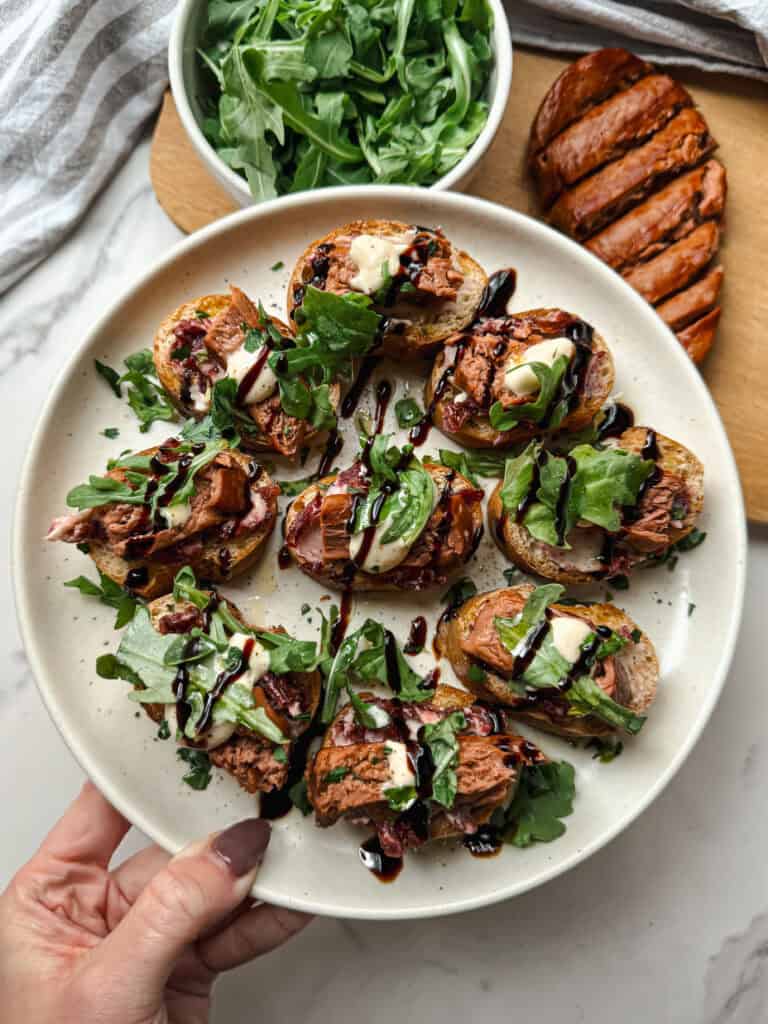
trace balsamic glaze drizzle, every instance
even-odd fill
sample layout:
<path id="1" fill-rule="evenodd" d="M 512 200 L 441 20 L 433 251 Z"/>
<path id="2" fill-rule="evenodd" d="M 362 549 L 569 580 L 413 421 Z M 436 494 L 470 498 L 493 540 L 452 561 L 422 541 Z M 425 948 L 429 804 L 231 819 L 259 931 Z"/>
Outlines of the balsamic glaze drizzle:
<path id="1" fill-rule="evenodd" d="M 482 317 L 494 318 L 507 316 L 507 311 L 506 307 L 516 288 L 516 271 L 512 267 L 496 271 L 490 276 L 482 294 L 475 318 L 476 321 Z"/>

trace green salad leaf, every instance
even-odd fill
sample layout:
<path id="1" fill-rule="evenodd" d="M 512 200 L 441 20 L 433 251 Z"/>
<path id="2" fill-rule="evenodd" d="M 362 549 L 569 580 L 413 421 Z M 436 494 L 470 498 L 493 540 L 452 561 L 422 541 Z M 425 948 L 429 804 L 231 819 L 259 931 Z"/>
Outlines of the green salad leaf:
<path id="1" fill-rule="evenodd" d="M 493 63 L 490 41 L 493 19 L 487 0 L 392 0 L 386 3 L 349 0 L 207 0 L 207 22 L 197 55 L 206 87 L 199 97 L 204 110 L 203 131 L 226 165 L 243 175 L 257 201 L 301 189 L 353 183 L 394 182 L 429 185 L 457 164 L 480 133 L 488 116 L 487 90 Z"/>
<path id="2" fill-rule="evenodd" d="M 360 628 L 344 638 L 335 654 L 329 657 L 320 666 L 325 678 L 325 688 L 321 719 L 324 724 L 330 723 L 334 717 L 341 692 L 351 684 L 378 683 L 394 690 L 403 701 L 418 702 L 430 699 L 431 690 L 423 686 L 424 678 L 411 668 L 394 636 L 379 623 L 372 619 L 367 619 Z M 387 652 L 388 648 L 394 658 L 398 680 L 391 679 Z M 370 714 L 377 716 L 368 706 Z"/>
<path id="3" fill-rule="evenodd" d="M 561 819 L 572 813 L 575 790 L 573 765 L 563 761 L 522 767 L 516 794 L 505 812 L 498 812 L 494 817 L 494 823 L 500 824 L 504 831 L 506 841 L 522 849 L 536 842 L 549 842 L 559 838 L 567 829 Z"/>
<path id="4" fill-rule="evenodd" d="M 398 426 L 402 429 L 406 429 L 417 425 L 423 421 L 425 417 L 425 413 L 416 401 L 413 398 L 405 397 L 398 400 L 395 404 L 395 413 Z"/>
<path id="5" fill-rule="evenodd" d="M 114 625 L 114 629 L 121 629 L 132 619 L 139 604 L 140 600 L 128 592 L 99 570 L 99 584 L 82 575 L 65 582 L 64 586 L 79 590 L 82 595 L 97 597 L 101 603 L 116 609 L 117 612 Z"/>
<path id="6" fill-rule="evenodd" d="M 621 524 L 621 507 L 635 505 L 642 484 L 653 470 L 655 463 L 623 449 L 609 448 L 602 449 L 589 445 L 580 445 L 572 449 L 568 457 L 576 464 L 575 472 L 571 475 L 565 511 L 564 545 L 559 544 L 556 518 L 561 485 L 569 472 L 566 457 L 553 454 L 532 443 L 517 457 L 507 462 L 500 496 L 505 510 L 514 514 L 534 484 L 537 468 L 536 500 L 529 505 L 523 518 L 524 525 L 533 537 L 550 545 L 568 547 L 567 536 L 578 521 L 583 520 L 599 526 L 610 532 L 619 531 Z"/>
<path id="7" fill-rule="evenodd" d="M 458 733 L 466 727 L 467 723 L 464 714 L 458 710 L 448 715 L 439 722 L 423 726 L 420 734 L 424 744 L 429 748 L 434 766 L 432 781 L 432 799 L 447 808 L 452 808 L 457 792 L 457 780 L 456 771 L 459 759 Z"/>
<path id="8" fill-rule="evenodd" d="M 560 696 L 569 704 L 568 714 L 575 717 L 592 715 L 614 727 L 622 729 L 631 734 L 638 733 L 646 720 L 607 695 L 590 674 L 594 666 L 602 660 L 617 653 L 631 641 L 613 631 L 610 636 L 602 639 L 596 650 L 585 663 L 584 670 Z M 540 629 L 548 606 L 558 602 L 565 589 L 556 583 L 537 587 L 530 595 L 520 615 L 515 618 L 496 617 L 494 622 L 499 638 L 506 649 L 514 655 L 520 651 L 527 640 Z M 556 687 L 571 675 L 572 664 L 563 657 L 554 645 L 551 627 L 539 643 L 533 658 L 518 678 L 507 681 L 511 690 L 518 694 Z M 595 638 L 595 633 L 588 633 L 581 646 L 582 650 L 591 646 Z"/>
<path id="9" fill-rule="evenodd" d="M 185 783 L 195 790 L 203 790 L 207 788 L 211 778 L 211 767 L 209 755 L 205 751 L 191 748 L 181 747 L 177 751 L 177 757 L 189 766 L 182 778 Z"/>
<path id="10" fill-rule="evenodd" d="M 178 418 L 176 412 L 159 382 L 154 365 L 151 350 L 143 349 L 129 356 L 124 360 L 125 372 L 121 375 L 111 367 L 94 359 L 95 368 L 108 384 L 118 398 L 122 398 L 122 385 L 125 384 L 128 403 L 138 420 L 141 432 L 146 432 L 156 420 L 174 421 Z"/>
<path id="11" fill-rule="evenodd" d="M 458 452 L 450 450 L 442 449 L 439 452 L 439 462 L 461 474 L 477 487 L 479 484 L 478 477 L 503 477 L 508 457 L 506 453 L 479 450 Z"/>
<path id="12" fill-rule="evenodd" d="M 541 422 L 547 414 L 557 393 L 570 361 L 564 356 L 557 356 L 551 367 L 538 362 L 527 363 L 539 381 L 539 390 L 534 400 L 506 408 L 498 401 L 492 404 L 489 411 L 490 424 L 495 430 L 504 431 L 526 422 L 537 423 Z M 548 429 L 555 429 L 567 415 L 567 409 L 563 403 L 559 402 L 548 417 L 547 424 Z"/>

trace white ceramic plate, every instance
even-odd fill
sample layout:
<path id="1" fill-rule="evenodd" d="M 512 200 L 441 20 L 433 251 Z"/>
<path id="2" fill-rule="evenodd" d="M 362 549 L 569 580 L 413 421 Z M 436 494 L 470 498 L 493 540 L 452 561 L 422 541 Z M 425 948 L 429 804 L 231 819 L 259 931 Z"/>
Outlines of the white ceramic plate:
<path id="1" fill-rule="evenodd" d="M 51 517 L 63 510 L 66 491 L 125 447 L 142 447 L 173 432 L 159 423 L 151 435 L 140 435 L 130 414 L 92 370 L 94 356 L 117 366 L 129 352 L 150 344 L 158 321 L 186 298 L 220 290 L 231 280 L 282 315 L 289 270 L 309 240 L 352 218 L 385 217 L 443 226 L 448 236 L 490 270 L 512 264 L 520 277 L 511 309 L 556 305 L 574 311 L 595 325 L 609 341 L 616 359 L 617 387 L 638 418 L 695 449 L 706 465 L 705 544 L 681 558 L 674 573 L 663 568 L 638 572 L 630 590 L 615 597 L 654 639 L 663 665 L 660 692 L 644 731 L 608 766 L 554 738 L 528 732 L 552 757 L 570 759 L 577 768 L 578 798 L 563 839 L 521 851 L 509 846 L 491 860 L 476 860 L 459 847 L 440 846 L 409 856 L 397 883 L 385 886 L 358 864 L 359 831 L 344 825 L 321 831 L 294 811 L 279 822 L 255 894 L 284 906 L 345 917 L 402 918 L 446 914 L 494 902 L 531 888 L 576 865 L 628 825 L 658 794 L 684 760 L 711 713 L 730 661 L 741 612 L 745 561 L 745 522 L 737 473 L 721 422 L 700 376 L 655 312 L 613 272 L 572 242 L 518 213 L 464 195 L 390 187 L 365 187 L 298 195 L 239 212 L 185 240 L 117 300 L 79 345 L 48 400 L 29 453 L 18 496 L 14 564 L 20 621 L 31 663 L 49 711 L 83 767 L 113 803 L 140 828 L 169 850 L 254 812 L 254 800 L 220 772 L 205 793 L 184 786 L 172 743 L 155 740 L 155 726 L 126 699 L 126 684 L 98 679 L 93 668 L 96 656 L 116 646 L 112 611 L 63 587 L 62 582 L 83 572 L 95 576 L 91 561 L 72 546 L 42 541 Z M 328 594 L 297 571 L 277 569 L 278 530 L 258 569 L 224 589 L 254 620 L 313 637 L 315 628 L 299 614 L 302 603 L 314 605 Z M 355 600 L 351 627 L 370 613 L 403 636 L 412 615 L 426 613 L 434 625 L 439 595 L 372 595 Z M 487 536 L 467 571 L 483 590 L 503 585 L 504 560 Z M 396 398 L 408 387 L 420 394 L 421 381 L 401 365 L 384 363 L 378 374 L 398 382 Z M 449 445 L 434 429 L 421 453 Z M 351 462 L 357 445 L 349 435 L 339 463 Z M 119 426 L 120 440 L 107 441 L 99 431 Z M 449 666 L 443 662 L 442 681 L 453 679 Z M 418 657 L 426 668 L 431 654 Z M 285 269 L 269 270 L 279 260 Z"/>

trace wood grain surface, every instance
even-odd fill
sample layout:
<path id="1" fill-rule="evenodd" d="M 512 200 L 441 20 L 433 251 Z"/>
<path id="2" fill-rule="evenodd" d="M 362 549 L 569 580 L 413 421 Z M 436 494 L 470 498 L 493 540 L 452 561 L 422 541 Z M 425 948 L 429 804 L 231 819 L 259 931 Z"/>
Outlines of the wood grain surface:
<path id="1" fill-rule="evenodd" d="M 729 187 L 721 259 L 726 272 L 722 296 L 723 314 L 715 344 L 703 370 L 724 422 L 739 465 L 749 519 L 768 523 L 768 388 L 764 382 L 768 372 L 768 288 L 765 265 L 768 254 L 768 216 L 763 202 L 768 163 L 768 87 L 750 80 L 675 68 L 671 72 L 692 92 L 720 145 L 717 155 L 727 167 Z M 524 156 L 530 124 L 543 95 L 556 76 L 572 59 L 517 47 L 511 97 L 500 131 L 468 191 L 532 215 L 538 214 L 533 190 L 524 173 Z M 170 92 L 165 98 L 153 141 L 150 172 L 157 199 L 174 222 L 184 231 L 191 232 L 238 208 L 199 162 L 182 128 Z"/>

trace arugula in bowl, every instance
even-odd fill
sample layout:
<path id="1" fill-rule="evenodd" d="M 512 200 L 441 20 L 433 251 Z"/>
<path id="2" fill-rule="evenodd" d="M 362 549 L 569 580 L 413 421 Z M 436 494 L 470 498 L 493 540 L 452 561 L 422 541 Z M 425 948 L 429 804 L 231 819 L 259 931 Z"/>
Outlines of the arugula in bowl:
<path id="1" fill-rule="evenodd" d="M 207 0 L 207 23 L 197 52 L 210 90 L 200 99 L 206 114 L 202 128 L 221 160 L 245 177 L 254 199 L 261 200 L 296 191 L 335 185 L 374 183 L 432 184 L 460 161 L 481 132 L 488 116 L 487 93 L 493 58 L 490 41 L 493 17 L 486 0 L 315 0 Z"/>

